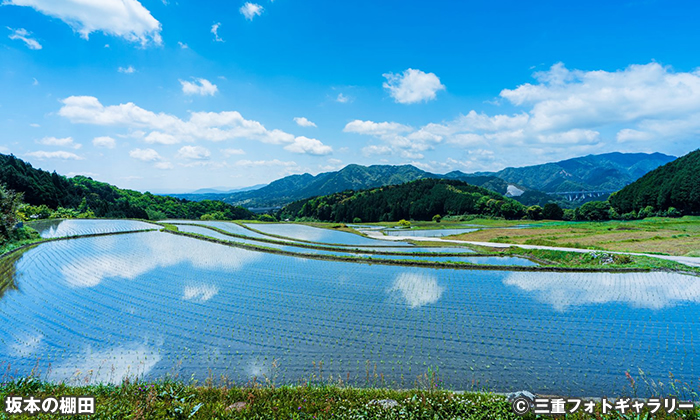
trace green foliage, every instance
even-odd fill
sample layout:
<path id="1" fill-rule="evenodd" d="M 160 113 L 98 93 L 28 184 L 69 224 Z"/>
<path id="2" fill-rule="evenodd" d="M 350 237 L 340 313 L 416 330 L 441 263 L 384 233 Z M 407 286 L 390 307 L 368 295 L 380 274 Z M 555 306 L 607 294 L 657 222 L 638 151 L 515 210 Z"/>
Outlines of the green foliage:
<path id="1" fill-rule="evenodd" d="M 411 222 L 407 220 L 403 219 L 402 219 L 398 221 L 397 226 L 401 228 L 410 228 L 411 226 Z"/>
<path id="2" fill-rule="evenodd" d="M 208 221 L 219 220 L 227 220 L 225 215 L 224 212 L 218 211 L 217 212 L 207 213 L 200 216 L 200 220 Z"/>
<path id="3" fill-rule="evenodd" d="M 286 206 L 279 212 L 279 218 L 298 220 L 302 218 L 313 218 L 324 221 L 341 222 L 349 222 L 357 218 L 365 222 L 396 221 L 402 219 L 422 220 L 429 221 L 435 215 L 456 215 L 475 214 L 512 219 L 520 219 L 525 213 L 525 208 L 518 202 L 491 191 L 471 185 L 463 181 L 428 178 L 400 185 L 395 185 L 360 191 L 349 191 L 297 201 Z"/>
<path id="4" fill-rule="evenodd" d="M 546 203 L 543 209 L 543 218 L 549 220 L 562 220 L 564 215 L 563 209 L 558 205 L 554 203 Z"/>
<path id="5" fill-rule="evenodd" d="M 527 218 L 533 220 L 542 220 L 543 218 L 543 208 L 538 205 L 534 205 L 527 208 L 526 211 Z"/>
<path id="6" fill-rule="evenodd" d="M 354 217 L 356 218 L 353 218 L 352 222 L 355 224 L 362 223 L 362 219 L 358 217 Z"/>
<path id="7" fill-rule="evenodd" d="M 610 219 L 610 206 L 608 202 L 592 201 L 585 204 L 575 210 L 576 218 L 575 220 L 588 221 L 601 221 Z"/>
<path id="8" fill-rule="evenodd" d="M 12 190 L 7 189 L 4 185 L 0 184 L 0 245 L 5 243 L 11 240 L 16 224 L 20 221 L 18 214 L 18 212 L 22 205 L 22 194 L 19 194 Z"/>
<path id="9" fill-rule="evenodd" d="M 265 222 L 277 222 L 278 220 L 272 215 L 266 213 L 258 216 L 258 220 Z"/>
<path id="10" fill-rule="evenodd" d="M 251 219 L 255 216 L 248 210 L 218 201 L 205 200 L 198 202 L 194 202 L 167 196 L 161 196 L 129 190 L 121 189 L 109 184 L 95 181 L 88 177 L 78 176 L 69 179 L 63 176 L 34 168 L 29 164 L 11 155 L 0 155 L 0 182 L 4 183 L 10 188 L 24 193 L 24 199 L 29 205 L 19 210 L 18 216 L 25 220 L 48 218 L 88 218 L 92 217 L 115 218 L 128 218 L 158 220 L 168 218 L 199 219 L 202 215 L 209 214 L 223 215 L 222 219 L 230 220 L 237 219 Z"/>
<path id="11" fill-rule="evenodd" d="M 440 223 L 442 219 L 442 216 L 438 214 L 437 214 L 432 217 L 433 222 Z"/>
<path id="12" fill-rule="evenodd" d="M 673 161 L 648 173 L 633 183 L 613 194 L 609 199 L 612 206 L 616 211 L 624 216 L 636 212 L 638 218 L 654 216 L 658 213 L 663 214 L 674 208 L 673 215 L 681 215 L 700 214 L 700 149 L 699 149 Z"/>

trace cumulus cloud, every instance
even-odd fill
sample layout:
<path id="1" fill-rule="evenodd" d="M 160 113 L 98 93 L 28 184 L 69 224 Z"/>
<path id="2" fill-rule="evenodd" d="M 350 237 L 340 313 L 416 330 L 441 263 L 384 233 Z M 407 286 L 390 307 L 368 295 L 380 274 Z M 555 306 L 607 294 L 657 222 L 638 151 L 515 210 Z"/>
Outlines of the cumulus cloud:
<path id="1" fill-rule="evenodd" d="M 304 127 L 316 127 L 316 124 L 304 117 L 295 117 L 294 120 L 297 124 L 298 125 Z"/>
<path id="2" fill-rule="evenodd" d="M 261 15 L 263 11 L 263 7 L 257 3 L 246 2 L 239 10 L 242 15 L 248 20 L 252 21 L 255 16 Z"/>
<path id="3" fill-rule="evenodd" d="M 51 159 L 74 160 L 83 160 L 84 158 L 75 154 L 71 152 L 63 151 L 50 151 L 52 152 L 44 151 L 36 151 L 27 153 L 28 156 L 34 157 L 40 159 Z"/>
<path id="4" fill-rule="evenodd" d="M 214 24 L 213 24 L 210 30 L 210 31 L 214 36 L 214 41 L 219 42 L 224 42 L 224 40 L 223 39 L 219 37 L 218 30 L 222 23 L 218 22 Z"/>
<path id="5" fill-rule="evenodd" d="M 210 158 L 211 154 L 209 150 L 203 147 L 199 146 L 183 146 L 178 152 L 176 157 L 181 159 L 196 160 L 206 160 Z"/>
<path id="6" fill-rule="evenodd" d="M 169 162 L 164 161 L 162 162 L 156 162 L 154 165 L 154 167 L 158 169 L 165 170 L 173 169 L 174 167 L 174 165 L 173 164 Z"/>
<path id="7" fill-rule="evenodd" d="M 153 149 L 141 149 L 137 148 L 130 151 L 129 154 L 131 157 L 145 162 L 162 160 L 162 158 L 158 152 Z"/>
<path id="8" fill-rule="evenodd" d="M 434 100 L 438 91 L 445 89 L 445 86 L 441 84 L 440 79 L 433 73 L 426 73 L 420 70 L 413 69 L 409 68 L 400 74 L 388 73 L 382 75 L 388 80 L 383 83 L 383 87 L 389 90 L 390 94 L 397 103 L 410 104 L 420 102 Z"/>
<path id="9" fill-rule="evenodd" d="M 31 37 L 31 33 L 24 28 L 14 29 L 8 27 L 8 29 L 13 32 L 8 36 L 12 40 L 19 40 L 23 41 L 28 48 L 34 50 L 39 50 L 43 48 L 41 44 L 38 41 Z"/>
<path id="10" fill-rule="evenodd" d="M 120 67 L 118 68 L 118 72 L 128 74 L 132 74 L 136 71 L 134 67 L 130 65 L 131 66 L 125 67 Z"/>
<path id="11" fill-rule="evenodd" d="M 82 145 L 74 142 L 72 137 L 61 138 L 51 137 L 45 137 L 37 141 L 37 143 L 44 145 L 63 147 L 70 147 L 76 149 L 82 148 Z"/>
<path id="12" fill-rule="evenodd" d="M 182 86 L 182 91 L 187 95 L 196 95 L 207 96 L 205 95 L 213 96 L 218 90 L 217 86 L 213 84 L 207 80 L 202 78 L 196 78 L 193 82 L 187 81 L 179 80 Z"/>
<path id="13" fill-rule="evenodd" d="M 101 136 L 99 137 L 94 138 L 92 142 L 94 146 L 112 149 L 116 147 L 116 140 L 108 136 Z"/>
<path id="14" fill-rule="evenodd" d="M 225 149 L 221 150 L 225 157 L 228 157 L 236 155 L 244 155 L 246 154 L 244 150 L 240 149 L 234 149 L 228 148 L 230 149 Z"/>
<path id="15" fill-rule="evenodd" d="M 316 139 L 309 138 L 302 136 L 300 136 L 295 138 L 292 143 L 284 147 L 285 150 L 295 153 L 317 155 L 327 155 L 332 153 L 332 147 L 325 145 L 320 141 Z"/>
<path id="16" fill-rule="evenodd" d="M 108 106 L 104 106 L 97 98 L 89 96 L 72 96 L 63 100 L 63 105 L 58 113 L 72 122 L 105 126 L 121 126 L 136 130 L 131 134 L 135 137 L 143 137 L 147 143 L 172 144 L 201 140 L 220 141 L 239 139 L 249 139 L 271 144 L 290 145 L 292 151 L 297 153 L 320 154 L 330 153 L 330 147 L 323 145 L 319 140 L 298 137 L 277 129 L 269 130 L 261 123 L 243 118 L 241 114 L 235 111 L 211 112 L 191 112 L 189 120 L 183 120 L 175 116 L 163 113 L 155 113 L 139 107 L 132 103 Z"/>
<path id="17" fill-rule="evenodd" d="M 362 152 L 366 154 L 393 154 L 405 157 L 418 156 L 442 143 L 463 149 L 469 155 L 459 160 L 460 164 L 469 164 L 471 169 L 486 169 L 478 166 L 478 162 L 485 163 L 484 157 L 471 154 L 475 150 L 487 150 L 502 158 L 525 146 L 529 156 L 519 158 L 521 164 L 533 164 L 582 154 L 617 150 L 615 143 L 634 143 L 631 147 L 640 148 L 645 142 L 670 140 L 682 150 L 693 149 L 700 136 L 700 70 L 689 72 L 677 72 L 658 63 L 635 65 L 616 71 L 596 71 L 570 70 L 559 62 L 547 70 L 533 74 L 534 82 L 500 91 L 500 99 L 515 108 L 514 113 L 492 115 L 472 110 L 450 121 L 428 124 L 416 129 L 394 122 L 353 121 L 345 127 L 346 132 L 372 136 L 382 143 L 366 146 Z M 498 157 L 489 162 L 494 165 L 504 163 Z M 448 170 L 465 167 L 451 166 Z"/>
<path id="18" fill-rule="evenodd" d="M 248 160 L 240 160 L 235 163 L 236 166 L 251 167 L 270 167 L 275 166 L 290 167 L 297 166 L 296 162 L 292 161 L 283 161 L 276 159 L 272 160 L 260 160 L 256 161 Z"/>
<path id="19" fill-rule="evenodd" d="M 161 35 L 161 25 L 139 1 L 135 0 L 64 0 L 60 1 L 52 0 L 4 0 L 3 5 L 28 6 L 43 14 L 60 19 L 69 25 L 86 40 L 92 32 L 99 32 L 123 38 L 131 42 L 138 42 L 144 46 L 150 43 L 158 45 L 162 44 Z"/>

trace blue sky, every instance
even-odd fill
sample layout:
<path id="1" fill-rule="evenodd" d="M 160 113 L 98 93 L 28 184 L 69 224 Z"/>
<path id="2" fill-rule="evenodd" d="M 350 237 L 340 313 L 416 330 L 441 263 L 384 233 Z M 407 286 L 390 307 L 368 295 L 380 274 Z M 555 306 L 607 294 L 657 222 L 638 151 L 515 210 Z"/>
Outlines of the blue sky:
<path id="1" fill-rule="evenodd" d="M 698 148 L 700 128 L 700 37 L 696 20 L 700 4 L 688 1 L 594 1 L 577 3 L 556 1 L 453 1 L 435 5 L 410 1 L 350 2 L 271 0 L 239 1 L 99 0 L 1 0 L 0 19 L 0 152 L 14 154 L 39 167 L 68 175 L 82 174 L 123 187 L 157 192 L 186 191 L 204 187 L 239 187 L 268 182 L 288 174 L 336 170 L 348 164 L 411 164 L 435 172 L 496 170 L 606 152 L 662 152 L 678 156 Z"/>

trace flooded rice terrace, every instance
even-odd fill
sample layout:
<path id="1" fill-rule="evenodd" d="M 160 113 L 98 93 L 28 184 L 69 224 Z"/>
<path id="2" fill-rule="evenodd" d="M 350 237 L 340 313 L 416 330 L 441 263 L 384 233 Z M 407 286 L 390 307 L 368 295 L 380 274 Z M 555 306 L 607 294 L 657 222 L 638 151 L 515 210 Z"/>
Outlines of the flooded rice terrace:
<path id="1" fill-rule="evenodd" d="M 696 385 L 700 370 L 695 343 L 700 335 L 700 278 L 670 273 L 558 273 L 424 268 L 319 260 L 252 251 L 161 232 L 141 232 L 119 235 L 82 238 L 44 243 L 12 254 L 0 264 L 0 364 L 6 375 L 27 375 L 33 371 L 50 381 L 117 382 L 134 374 L 148 379 L 174 375 L 187 379 L 225 378 L 243 384 L 253 379 L 291 385 L 314 377 L 362 386 L 414 387 L 418 377 L 432 370 L 449 389 L 507 391 L 526 389 L 539 393 L 590 396 L 616 395 L 627 386 L 626 370 L 636 376 L 640 367 L 649 379 L 666 382 L 670 371 L 678 380 Z M 363 244 L 375 241 L 344 232 L 324 231 L 319 233 L 284 225 L 254 225 L 260 231 L 307 240 Z M 78 221 L 72 228 L 90 232 L 104 228 L 88 224 L 106 221 Z"/>

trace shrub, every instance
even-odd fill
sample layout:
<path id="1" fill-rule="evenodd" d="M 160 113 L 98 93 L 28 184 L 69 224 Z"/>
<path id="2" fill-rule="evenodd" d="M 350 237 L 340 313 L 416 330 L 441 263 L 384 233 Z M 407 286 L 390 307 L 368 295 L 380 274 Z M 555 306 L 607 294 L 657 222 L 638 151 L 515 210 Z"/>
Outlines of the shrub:
<path id="1" fill-rule="evenodd" d="M 440 223 L 442 219 L 442 216 L 438 214 L 437 214 L 432 217 L 433 222 Z"/>
<path id="2" fill-rule="evenodd" d="M 354 225 L 355 224 L 362 223 L 362 222 L 361 218 L 357 217 L 356 216 L 353 220 Z"/>
<path id="3" fill-rule="evenodd" d="M 398 227 L 405 228 L 410 228 L 411 226 L 411 222 L 404 219 L 401 219 L 397 224 Z"/>
<path id="4" fill-rule="evenodd" d="M 277 220 L 273 215 L 267 214 L 263 214 L 259 216 L 258 215 L 258 220 L 266 222 L 276 222 Z"/>
<path id="5" fill-rule="evenodd" d="M 534 205 L 529 207 L 526 209 L 526 214 L 529 219 L 534 220 L 541 220 L 543 217 L 543 208 L 538 205 Z"/>

